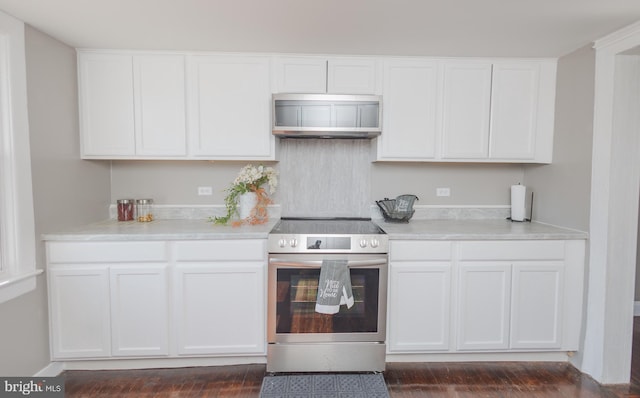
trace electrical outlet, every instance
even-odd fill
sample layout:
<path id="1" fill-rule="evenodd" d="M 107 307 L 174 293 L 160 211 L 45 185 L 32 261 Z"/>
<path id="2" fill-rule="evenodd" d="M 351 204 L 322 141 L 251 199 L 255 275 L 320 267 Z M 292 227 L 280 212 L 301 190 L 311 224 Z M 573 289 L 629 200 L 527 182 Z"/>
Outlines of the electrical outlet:
<path id="1" fill-rule="evenodd" d="M 436 188 L 436 196 L 441 197 L 449 197 L 450 195 L 450 188 L 446 187 L 448 188 Z"/>
<path id="2" fill-rule="evenodd" d="M 211 186 L 199 186 L 198 189 L 198 195 L 201 196 L 210 196 L 213 194 L 213 190 Z"/>

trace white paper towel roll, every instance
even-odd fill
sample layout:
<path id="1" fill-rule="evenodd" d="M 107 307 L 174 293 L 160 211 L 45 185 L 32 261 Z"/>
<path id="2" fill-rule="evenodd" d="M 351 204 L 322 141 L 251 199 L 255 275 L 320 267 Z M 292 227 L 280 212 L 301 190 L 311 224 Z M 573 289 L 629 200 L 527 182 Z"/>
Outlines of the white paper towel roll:
<path id="1" fill-rule="evenodd" d="M 511 185 L 511 219 L 514 221 L 525 221 L 526 193 L 526 187 L 522 185 Z"/>

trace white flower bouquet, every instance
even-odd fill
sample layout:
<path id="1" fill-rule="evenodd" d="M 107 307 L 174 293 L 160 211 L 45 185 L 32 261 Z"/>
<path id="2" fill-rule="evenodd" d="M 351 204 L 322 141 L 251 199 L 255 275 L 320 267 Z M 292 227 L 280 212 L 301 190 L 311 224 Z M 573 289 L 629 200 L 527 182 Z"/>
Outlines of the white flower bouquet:
<path id="1" fill-rule="evenodd" d="M 249 164 L 243 167 L 231 186 L 226 190 L 228 194 L 225 198 L 225 203 L 227 214 L 222 217 L 214 217 L 213 220 L 216 224 L 226 224 L 230 221 L 232 217 L 238 213 L 238 198 L 243 194 L 250 192 L 255 192 L 258 198 L 258 202 L 252 213 L 251 217 L 246 221 L 250 224 L 258 224 L 266 222 L 268 219 L 266 211 L 266 206 L 271 203 L 268 194 L 273 194 L 276 190 L 278 182 L 278 175 L 276 170 L 271 167 L 264 167 L 263 165 L 255 166 Z M 262 185 L 268 185 L 268 193 Z M 234 224 L 240 225 L 244 222 L 240 221 Z"/>

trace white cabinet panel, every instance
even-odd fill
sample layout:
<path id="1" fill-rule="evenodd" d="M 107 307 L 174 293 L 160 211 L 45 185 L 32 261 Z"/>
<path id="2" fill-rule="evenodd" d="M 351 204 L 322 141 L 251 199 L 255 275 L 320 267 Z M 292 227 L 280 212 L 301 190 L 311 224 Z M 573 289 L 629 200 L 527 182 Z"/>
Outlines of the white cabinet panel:
<path id="1" fill-rule="evenodd" d="M 107 156 L 111 155 L 122 156 L 135 155 L 133 72 L 131 55 L 88 53 L 80 53 L 78 57 L 80 119 L 81 139 L 81 151 L 83 156 Z"/>
<path id="2" fill-rule="evenodd" d="M 49 264 L 98 263 L 102 263 L 125 262 L 129 263 L 140 262 L 161 262 L 167 260 L 167 254 L 165 249 L 166 243 L 162 241 L 129 241 L 125 242 L 91 241 L 80 242 L 74 241 L 57 241 L 53 242 L 47 242 L 47 260 Z"/>
<path id="3" fill-rule="evenodd" d="M 450 330 L 451 264 L 447 262 L 395 262 L 391 264 L 389 299 L 389 352 L 411 352 L 448 350 Z"/>
<path id="4" fill-rule="evenodd" d="M 216 354 L 264 354 L 266 341 L 265 322 L 265 292 L 264 263 L 234 262 L 229 264 L 219 263 L 197 264 L 184 263 L 176 265 L 175 282 L 175 324 L 178 342 L 178 354 L 183 355 Z"/>
<path id="5" fill-rule="evenodd" d="M 460 350 L 474 350 L 507 349 L 509 345 L 509 333 L 511 269 L 510 264 L 490 263 L 460 263 L 459 269 L 458 337 L 456 346 Z"/>
<path id="6" fill-rule="evenodd" d="M 261 56 L 236 56 L 196 55 L 188 57 L 188 67 L 189 81 L 188 85 L 190 109 L 189 118 L 189 126 L 193 156 L 197 157 L 227 159 L 274 159 L 274 138 L 271 133 L 270 113 L 271 105 L 270 70 L 270 58 Z"/>
<path id="7" fill-rule="evenodd" d="M 105 266 L 75 266 L 63 269 L 48 269 L 49 304 L 50 310 L 50 336 L 52 359 L 56 360 L 70 358 L 99 358 L 111 356 L 110 335 L 109 289 L 109 280 L 108 271 Z"/>
<path id="8" fill-rule="evenodd" d="M 320 57 L 278 57 L 275 62 L 276 86 L 277 93 L 326 93 L 327 89 L 327 62 L 326 58 Z"/>
<path id="9" fill-rule="evenodd" d="M 399 59 L 385 59 L 383 69 L 383 131 L 381 136 L 377 138 L 378 152 L 378 160 L 416 160 L 433 159 L 436 154 L 436 136 L 438 125 L 437 115 L 438 87 L 438 75 L 439 63 L 435 61 L 416 59 L 411 60 Z"/>
<path id="10" fill-rule="evenodd" d="M 490 104 L 491 92 L 491 75 L 492 67 L 490 63 L 445 63 L 444 68 L 443 113 L 442 126 L 442 158 L 460 158 L 464 159 L 483 158 L 488 157 Z"/>
<path id="11" fill-rule="evenodd" d="M 494 159 L 535 159 L 535 143 L 537 126 L 539 95 L 538 97 L 540 68 L 537 63 L 521 64 L 505 64 L 499 63 L 494 65 L 493 76 L 493 84 L 491 100 L 491 130 L 490 157 Z"/>
<path id="12" fill-rule="evenodd" d="M 210 261 L 213 259 L 222 259 L 225 261 L 235 261 L 239 260 L 246 261 L 254 260 L 261 261 L 266 261 L 267 252 L 265 239 L 225 239 L 223 240 L 206 240 L 180 241 L 175 243 L 175 259 L 178 261 L 188 261 L 192 262 L 201 261 Z"/>
<path id="13" fill-rule="evenodd" d="M 463 260 L 561 260 L 565 258 L 565 241 L 559 240 L 515 240 L 513 241 L 465 241 L 459 243 L 459 258 Z"/>
<path id="14" fill-rule="evenodd" d="M 166 265 L 145 265 L 143 266 L 118 266 L 110 268 L 110 291 L 112 355 L 117 356 L 147 356 L 168 355 L 168 317 L 169 309 Z"/>
<path id="15" fill-rule="evenodd" d="M 281 93 L 319 93 L 342 94 L 376 94 L 378 71 L 376 59 L 364 57 L 334 57 L 330 58 L 319 56 L 293 56 L 291 57 L 277 57 L 275 62 L 276 92 Z"/>
<path id="16" fill-rule="evenodd" d="M 186 156 L 186 116 L 184 55 L 137 55 L 133 58 L 135 90 L 134 89 L 135 103 L 136 151 L 137 155 L 178 156 Z"/>
<path id="17" fill-rule="evenodd" d="M 376 90 L 378 77 L 378 67 L 375 59 L 361 58 L 330 58 L 328 61 L 328 71 L 327 92 L 334 94 L 376 94 Z"/>
<path id="18" fill-rule="evenodd" d="M 390 259 L 392 262 L 399 261 L 410 261 L 415 260 L 419 261 L 428 260 L 450 260 L 452 256 L 452 241 L 432 241 L 410 240 L 390 240 Z"/>
<path id="19" fill-rule="evenodd" d="M 561 348 L 562 329 L 561 325 L 563 301 L 562 297 L 563 281 L 563 262 L 516 262 L 513 267 L 511 328 L 510 347 L 524 349 L 540 349 Z"/>

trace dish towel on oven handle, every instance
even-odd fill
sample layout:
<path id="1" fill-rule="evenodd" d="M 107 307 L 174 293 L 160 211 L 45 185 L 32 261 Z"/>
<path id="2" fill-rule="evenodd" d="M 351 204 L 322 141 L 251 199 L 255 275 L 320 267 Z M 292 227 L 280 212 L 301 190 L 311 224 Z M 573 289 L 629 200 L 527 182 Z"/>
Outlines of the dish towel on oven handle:
<path id="1" fill-rule="evenodd" d="M 338 313 L 340 309 L 340 305 L 347 305 L 347 308 L 351 308 L 354 304 L 354 300 L 352 292 L 349 268 L 347 266 L 347 260 L 323 260 L 318 285 L 318 291 L 315 309 L 316 312 L 324 314 L 333 314 Z"/>

